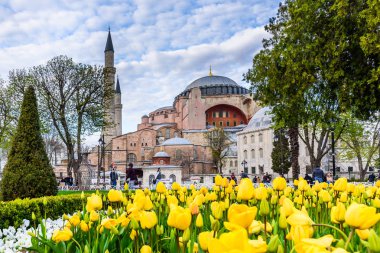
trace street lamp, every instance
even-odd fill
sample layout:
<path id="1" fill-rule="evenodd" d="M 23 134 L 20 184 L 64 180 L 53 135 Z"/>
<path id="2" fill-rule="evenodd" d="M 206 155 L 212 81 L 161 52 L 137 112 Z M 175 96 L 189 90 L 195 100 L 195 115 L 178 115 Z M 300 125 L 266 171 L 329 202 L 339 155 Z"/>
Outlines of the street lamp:
<path id="1" fill-rule="evenodd" d="M 333 180 L 335 180 L 336 172 L 335 155 L 335 141 L 334 130 L 335 130 L 333 126 L 331 129 L 331 136 L 332 140 L 331 144 L 332 148 L 332 162 L 333 176 Z"/>
<path id="2" fill-rule="evenodd" d="M 274 141 L 277 142 L 279 141 L 280 149 L 281 161 L 280 165 L 281 169 L 281 176 L 285 175 L 284 174 L 283 172 L 284 162 L 283 152 L 282 141 L 283 134 L 283 130 L 282 128 L 278 130 L 278 136 L 277 133 L 274 137 Z"/>
<path id="3" fill-rule="evenodd" d="M 104 135 L 103 133 L 100 137 L 99 141 L 98 139 L 99 144 L 98 149 L 98 162 L 99 160 L 98 169 L 98 185 L 99 183 L 100 171 L 102 167 L 104 171 L 103 185 L 105 186 L 105 174 L 104 157 L 104 147 L 105 143 L 104 140 Z M 100 161 L 99 158 L 99 147 L 100 149 Z"/>
<path id="4" fill-rule="evenodd" d="M 241 164 L 242 164 L 244 171 L 244 173 L 246 173 L 246 169 L 247 161 L 243 160 Z"/>

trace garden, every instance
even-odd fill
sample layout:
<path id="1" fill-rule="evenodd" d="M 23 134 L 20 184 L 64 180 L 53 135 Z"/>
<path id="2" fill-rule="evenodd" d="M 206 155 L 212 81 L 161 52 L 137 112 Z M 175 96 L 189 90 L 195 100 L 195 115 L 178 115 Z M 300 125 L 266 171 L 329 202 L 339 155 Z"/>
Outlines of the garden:
<path id="1" fill-rule="evenodd" d="M 192 185 L 188 188 L 173 182 L 170 190 L 160 181 L 155 191 L 145 190 L 131 191 L 126 184 L 123 191 L 113 190 L 88 194 L 77 194 L 2 202 L 0 210 L 1 224 L 0 252 L 135 252 L 219 252 L 380 252 L 380 180 L 373 186 L 348 183 L 345 178 L 338 179 L 334 184 L 318 183 L 311 186 L 302 178 L 295 182 L 294 187 L 288 186 L 284 178 L 275 178 L 269 188 L 261 184 L 256 186 L 248 179 L 243 179 L 237 186 L 233 180 L 217 176 L 212 190 L 204 187 L 198 189 Z"/>

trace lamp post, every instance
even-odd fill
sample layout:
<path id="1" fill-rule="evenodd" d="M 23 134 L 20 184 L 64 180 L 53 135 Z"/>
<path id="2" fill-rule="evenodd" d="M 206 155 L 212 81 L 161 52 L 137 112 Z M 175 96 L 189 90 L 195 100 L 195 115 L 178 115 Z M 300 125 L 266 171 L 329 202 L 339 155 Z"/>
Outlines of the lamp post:
<path id="1" fill-rule="evenodd" d="M 247 161 L 243 160 L 241 164 L 242 164 L 244 172 L 245 173 L 247 173 L 246 170 Z"/>
<path id="2" fill-rule="evenodd" d="M 333 176 L 333 180 L 335 180 L 336 172 L 335 155 L 335 141 L 334 130 L 336 129 L 332 128 L 331 131 L 331 135 L 332 141 L 331 146 L 332 144 L 332 162 Z"/>
<path id="3" fill-rule="evenodd" d="M 100 169 L 103 168 L 103 173 L 104 171 L 103 178 L 103 186 L 105 186 L 105 176 L 104 153 L 104 144 L 105 146 L 104 138 L 104 134 L 102 134 L 98 142 L 99 142 L 98 151 L 98 156 L 99 154 L 99 146 L 100 148 L 100 161 L 98 167 L 98 184 L 100 183 L 99 180 L 100 173 Z M 99 159 L 99 156 L 98 157 Z"/>
<path id="4" fill-rule="evenodd" d="M 278 132 L 278 136 L 277 133 L 274 137 L 274 141 L 277 142 L 279 141 L 280 149 L 280 154 L 281 158 L 280 162 L 281 172 L 281 176 L 285 175 L 284 174 L 283 171 L 284 163 L 283 150 L 282 143 L 283 133 L 283 129 L 279 129 Z"/>

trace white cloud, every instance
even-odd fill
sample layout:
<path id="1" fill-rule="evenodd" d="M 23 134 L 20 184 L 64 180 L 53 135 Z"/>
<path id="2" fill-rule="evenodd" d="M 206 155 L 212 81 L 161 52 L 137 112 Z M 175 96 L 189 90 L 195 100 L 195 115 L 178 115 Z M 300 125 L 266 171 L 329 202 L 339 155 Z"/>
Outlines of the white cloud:
<path id="1" fill-rule="evenodd" d="M 134 131 L 142 115 L 162 106 L 171 105 L 175 96 L 179 93 L 192 81 L 208 73 L 208 65 L 212 65 L 214 74 L 227 76 L 241 84 L 242 75 L 250 67 L 253 55 L 260 48 L 263 37 L 267 36 L 263 28 L 268 19 L 275 14 L 279 1 L 249 0 L 228 1 L 198 0 L 189 1 L 167 0 L 158 2 L 154 0 L 136 0 L 132 1 L 118 0 L 96 0 L 86 1 L 64 0 L 34 0 L 32 5 L 29 0 L 7 0 L 0 3 L 0 53 L 1 57 L 0 76 L 5 80 L 10 69 L 29 67 L 44 63 L 55 56 L 64 54 L 73 57 L 74 61 L 90 64 L 103 64 L 107 28 L 111 25 L 117 71 L 120 78 L 123 100 L 123 132 Z"/>

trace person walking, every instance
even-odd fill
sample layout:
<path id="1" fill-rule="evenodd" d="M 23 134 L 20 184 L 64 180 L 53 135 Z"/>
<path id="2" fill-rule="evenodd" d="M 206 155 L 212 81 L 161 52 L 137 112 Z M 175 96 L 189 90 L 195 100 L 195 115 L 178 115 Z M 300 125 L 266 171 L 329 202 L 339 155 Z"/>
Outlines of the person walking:
<path id="1" fill-rule="evenodd" d="M 126 180 L 130 179 L 129 180 L 129 185 L 130 189 L 134 189 L 138 183 L 138 181 L 136 173 L 132 163 L 129 163 L 128 166 L 126 173 Z"/>
<path id="2" fill-rule="evenodd" d="M 368 178 L 368 180 L 370 183 L 374 183 L 375 179 L 375 174 L 373 173 L 371 173 Z"/>
<path id="3" fill-rule="evenodd" d="M 156 186 L 161 179 L 162 177 L 161 170 L 162 169 L 158 168 L 156 174 L 155 173 L 155 178 L 153 180 L 153 189 L 157 188 L 156 187 Z"/>
<path id="4" fill-rule="evenodd" d="M 237 183 L 237 179 L 233 171 L 231 174 L 231 180 L 234 180 L 235 183 Z"/>
<path id="5" fill-rule="evenodd" d="M 326 182 L 330 184 L 331 183 L 333 183 L 333 177 L 331 172 L 328 172 L 326 176 Z"/>
<path id="6" fill-rule="evenodd" d="M 117 180 L 118 180 L 118 176 L 117 172 L 116 172 L 114 167 L 110 167 L 112 168 L 112 170 L 110 174 L 111 186 L 112 188 L 116 188 Z"/>

